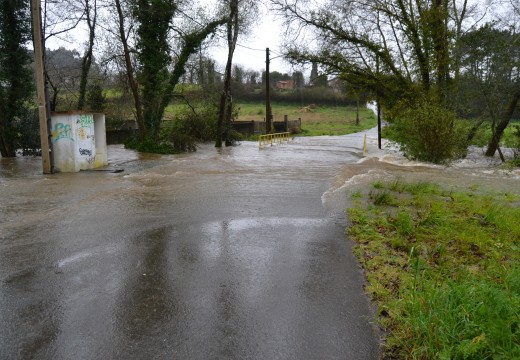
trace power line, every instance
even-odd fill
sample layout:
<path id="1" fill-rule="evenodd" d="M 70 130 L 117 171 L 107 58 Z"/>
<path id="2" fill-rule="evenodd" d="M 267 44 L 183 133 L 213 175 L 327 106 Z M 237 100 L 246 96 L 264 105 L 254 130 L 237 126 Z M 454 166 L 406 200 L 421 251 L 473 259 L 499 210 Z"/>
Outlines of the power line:
<path id="1" fill-rule="evenodd" d="M 237 46 L 251 50 L 256 51 L 265 52 L 265 49 L 257 49 L 253 48 L 237 43 L 236 46 Z"/>
<path id="2" fill-rule="evenodd" d="M 187 18 L 195 23 L 200 26 L 205 26 L 197 20 L 192 17 L 181 10 L 177 10 Z M 245 45 L 239 44 L 241 43 L 236 43 L 236 47 L 237 46 L 250 50 L 254 51 L 265 52 L 265 49 L 258 49 L 249 47 Z M 215 35 L 224 40 L 226 40 L 228 39 L 223 36 L 218 34 Z"/>

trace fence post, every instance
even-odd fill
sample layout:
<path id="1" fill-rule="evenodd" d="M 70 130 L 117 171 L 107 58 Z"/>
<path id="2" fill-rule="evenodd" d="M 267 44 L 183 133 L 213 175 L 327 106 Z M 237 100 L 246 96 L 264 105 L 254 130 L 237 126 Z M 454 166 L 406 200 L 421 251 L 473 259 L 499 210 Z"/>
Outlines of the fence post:
<path id="1" fill-rule="evenodd" d="M 289 132 L 288 116 L 289 115 L 284 115 L 284 122 L 285 132 Z"/>

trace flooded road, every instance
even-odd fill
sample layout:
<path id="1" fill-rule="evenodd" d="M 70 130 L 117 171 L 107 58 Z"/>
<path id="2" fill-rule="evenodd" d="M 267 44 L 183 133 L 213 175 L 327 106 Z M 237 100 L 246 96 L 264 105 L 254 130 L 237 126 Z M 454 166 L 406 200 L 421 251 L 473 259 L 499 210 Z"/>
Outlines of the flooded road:
<path id="1" fill-rule="evenodd" d="M 520 192 L 520 173 L 489 169 L 471 158 L 447 168 L 407 162 L 395 152 L 375 150 L 375 130 L 368 132 L 368 158 L 363 158 L 363 134 L 335 137 L 298 138 L 290 143 L 259 150 L 256 143 L 245 142 L 234 148 L 216 149 L 211 145 L 202 145 L 196 153 L 171 156 L 140 154 L 115 146 L 109 147 L 110 169 L 124 169 L 121 173 L 98 171 L 42 176 L 40 158 L 0 159 L 0 359 L 376 359 L 378 342 L 370 306 L 362 290 L 363 278 L 344 233 L 348 193 L 361 189 L 378 179 L 432 181 L 459 187 L 475 186 L 498 191 Z"/>
<path id="2" fill-rule="evenodd" d="M 173 156 L 141 155 L 118 146 L 109 147 L 110 169 L 125 169 L 120 173 L 97 171 L 43 176 L 39 158 L 0 159 L 0 358 L 83 359 L 376 359 L 378 342 L 370 306 L 362 290 L 362 275 L 351 251 L 351 243 L 345 239 L 345 195 L 329 190 L 344 168 L 362 158 L 363 135 L 338 137 L 298 138 L 290 143 L 259 150 L 256 143 L 243 143 L 235 148 L 216 149 L 211 145 L 202 145 L 196 153 Z"/>
<path id="3" fill-rule="evenodd" d="M 394 152 L 375 150 L 375 130 L 368 132 L 368 156 L 363 158 L 363 134 L 335 137 L 298 138 L 290 143 L 259 150 L 256 143 L 243 143 L 235 148 L 216 149 L 211 145 L 202 145 L 196 153 L 171 156 L 140 154 L 115 146 L 109 147 L 110 169 L 124 169 L 121 173 L 98 171 L 42 176 L 39 158 L 0 159 L 0 359 L 376 359 L 378 342 L 371 309 L 362 289 L 363 278 L 344 233 L 348 193 L 362 189 L 377 179 L 396 179 L 439 182 L 447 186 L 462 187 L 474 186 L 495 191 L 520 192 L 520 172 L 491 169 L 471 158 L 447 167 L 410 163 Z"/>

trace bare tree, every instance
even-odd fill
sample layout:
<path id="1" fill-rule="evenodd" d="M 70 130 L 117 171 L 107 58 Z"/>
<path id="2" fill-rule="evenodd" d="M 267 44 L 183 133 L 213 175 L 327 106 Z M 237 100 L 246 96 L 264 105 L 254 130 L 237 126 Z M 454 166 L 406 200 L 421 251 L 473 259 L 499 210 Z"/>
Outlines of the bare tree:
<path id="1" fill-rule="evenodd" d="M 217 125 L 217 136 L 215 146 L 220 148 L 224 139 L 226 147 L 232 145 L 232 140 L 230 136 L 230 132 L 232 112 L 232 105 L 231 82 L 232 74 L 233 56 L 237 43 L 238 37 L 240 33 L 247 33 L 249 27 L 254 13 L 257 8 L 257 3 L 252 0 L 222 0 L 222 7 L 224 13 L 225 11 L 227 20 L 226 27 L 226 38 L 228 49 L 228 53 L 224 76 L 224 87 L 221 94 L 218 120 Z"/>
<path id="2" fill-rule="evenodd" d="M 85 104 L 86 92 L 89 74 L 93 60 L 93 51 L 95 39 L 95 35 L 97 19 L 97 0 L 83 0 L 85 19 L 89 32 L 87 48 L 83 56 L 81 66 L 81 74 L 77 107 L 77 109 L 82 110 Z"/>
<path id="3" fill-rule="evenodd" d="M 131 57 L 131 50 L 129 44 L 129 36 L 130 30 L 127 30 L 125 23 L 125 15 L 128 15 L 128 11 L 125 13 L 120 0 L 114 0 L 114 4 L 117 15 L 118 23 L 119 40 L 122 45 L 123 49 L 124 62 L 125 64 L 128 83 L 130 87 L 134 102 L 134 106 L 136 111 L 136 119 L 141 139 L 144 139 L 146 135 L 146 125 L 144 122 L 141 103 L 138 86 L 135 76 L 135 72 Z"/>

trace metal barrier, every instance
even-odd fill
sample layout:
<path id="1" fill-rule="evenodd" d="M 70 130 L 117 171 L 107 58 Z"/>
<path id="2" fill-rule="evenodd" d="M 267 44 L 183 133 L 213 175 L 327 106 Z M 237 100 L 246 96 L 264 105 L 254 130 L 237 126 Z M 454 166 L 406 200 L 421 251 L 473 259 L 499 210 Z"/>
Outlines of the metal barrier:
<path id="1" fill-rule="evenodd" d="M 260 135 L 259 140 L 259 148 L 261 148 L 265 145 L 273 145 L 273 143 L 280 143 L 280 144 L 284 141 L 289 141 L 290 139 L 290 132 L 281 132 L 283 133 L 279 133 Z"/>

